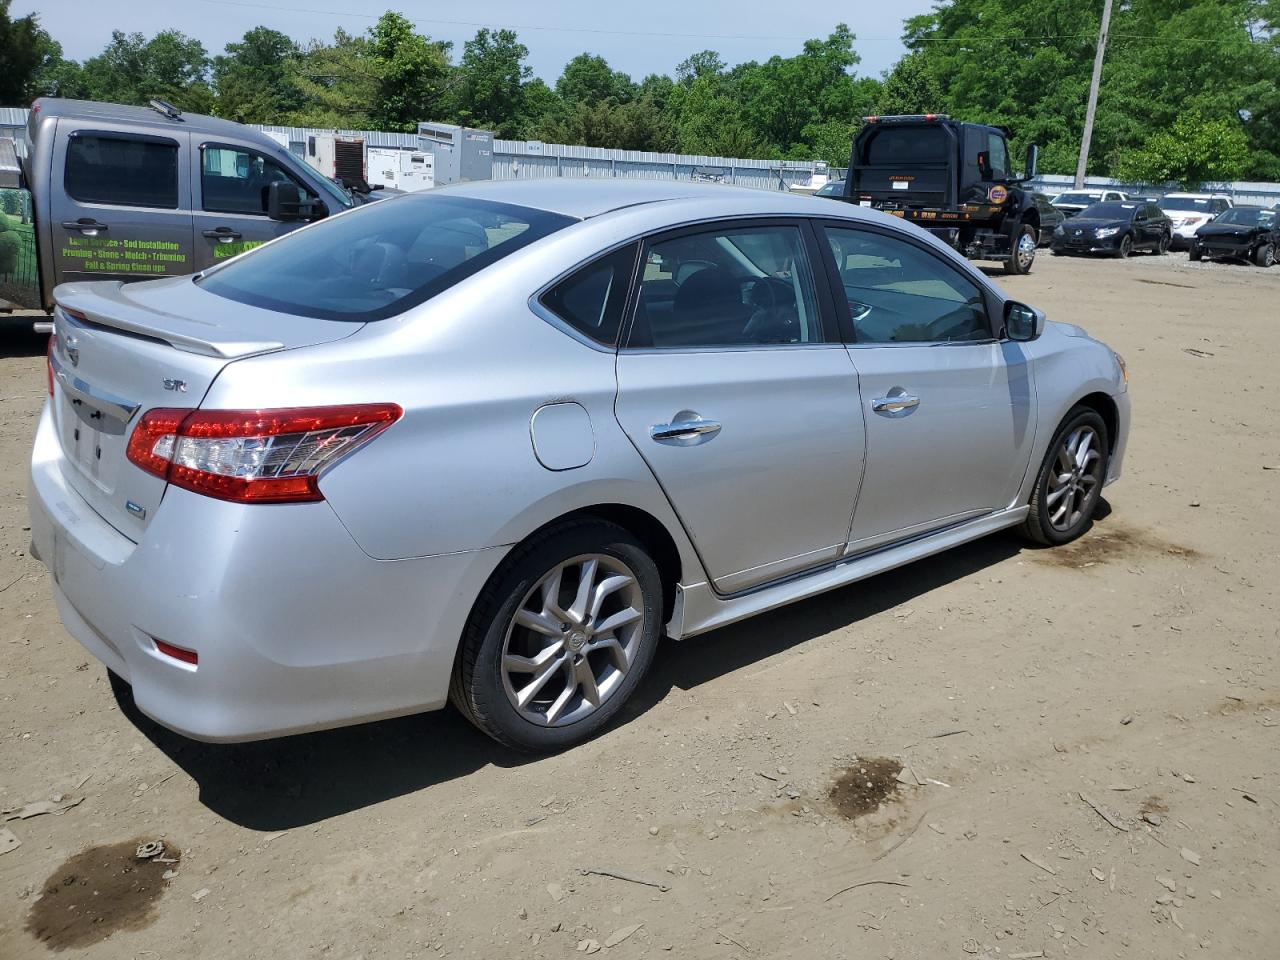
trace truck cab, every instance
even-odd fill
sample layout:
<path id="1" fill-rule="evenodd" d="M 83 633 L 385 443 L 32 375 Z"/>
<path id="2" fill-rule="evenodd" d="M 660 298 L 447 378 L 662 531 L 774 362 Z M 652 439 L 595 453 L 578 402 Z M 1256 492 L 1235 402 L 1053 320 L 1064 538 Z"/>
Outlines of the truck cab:
<path id="1" fill-rule="evenodd" d="M 348 208 L 355 202 L 350 194 L 327 180 L 267 135 L 226 120 L 182 112 L 161 100 L 144 107 L 42 97 L 33 104 L 28 121 L 25 155 L 20 158 L 23 184 L 30 194 L 38 278 L 24 303 L 10 291 L 5 299 L 19 307 L 51 310 L 53 289 L 58 283 L 87 280 L 139 280 L 197 272 L 311 221 Z"/>
<path id="2" fill-rule="evenodd" d="M 971 258 L 1001 261 L 1009 273 L 1027 273 L 1033 263 L 1041 226 L 1040 213 L 1028 184 L 1035 172 L 1037 147 L 1028 147 L 1022 175 L 1013 171 L 1006 132 L 998 127 L 955 121 L 941 114 L 869 117 L 854 140 L 843 199 L 899 216 L 932 231 Z"/>

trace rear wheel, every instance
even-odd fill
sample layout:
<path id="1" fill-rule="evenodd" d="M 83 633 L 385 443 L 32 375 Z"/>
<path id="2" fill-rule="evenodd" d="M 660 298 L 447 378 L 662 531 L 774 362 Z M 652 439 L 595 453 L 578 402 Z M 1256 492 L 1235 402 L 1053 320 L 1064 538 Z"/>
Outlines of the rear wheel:
<path id="1" fill-rule="evenodd" d="M 1036 230 L 1031 224 L 1021 223 L 1012 231 L 1010 246 L 1010 256 L 1004 265 L 1004 273 L 1014 275 L 1024 275 L 1030 272 L 1034 263 L 1037 247 Z"/>
<path id="2" fill-rule="evenodd" d="M 1262 246 L 1255 252 L 1253 260 L 1257 266 L 1265 268 L 1272 266 L 1276 261 L 1276 249 L 1274 243 L 1267 243 Z"/>
<path id="3" fill-rule="evenodd" d="M 1161 235 L 1156 248 L 1156 253 L 1162 256 L 1167 254 L 1170 248 L 1171 242 L 1171 234 L 1165 233 Z"/>
<path id="4" fill-rule="evenodd" d="M 657 566 L 641 544 L 624 529 L 608 522 L 583 520 L 556 528 L 517 549 L 485 588 L 468 622 L 451 685 L 451 701 L 480 729 L 507 746 L 530 752 L 545 752 L 572 746 L 596 734 L 613 718 L 639 684 L 653 659 L 661 630 L 662 586 Z"/>
<path id="5" fill-rule="evenodd" d="M 1121 239 L 1115 255 L 1121 259 L 1126 259 L 1132 254 L 1133 244 L 1131 235 L 1125 234 Z"/>
<path id="6" fill-rule="evenodd" d="M 1086 407 L 1074 407 L 1061 425 L 1046 453 L 1029 502 L 1029 513 L 1021 528 L 1023 535 L 1041 545 L 1061 545 L 1075 539 L 1088 529 L 1100 497 L 1108 466 L 1109 450 L 1106 424 L 1096 411 Z"/>

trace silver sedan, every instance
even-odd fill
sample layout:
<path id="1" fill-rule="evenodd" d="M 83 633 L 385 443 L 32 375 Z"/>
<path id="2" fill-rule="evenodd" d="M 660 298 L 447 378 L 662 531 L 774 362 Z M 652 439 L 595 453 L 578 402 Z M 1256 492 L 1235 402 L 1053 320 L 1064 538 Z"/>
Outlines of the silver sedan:
<path id="1" fill-rule="evenodd" d="M 544 181 L 469 184 L 391 200 L 320 221 L 198 275 L 132 284 L 80 283 L 58 287 L 47 399 L 30 465 L 33 550 L 53 571 L 54 593 L 66 630 L 128 684 L 139 708 L 165 726 L 205 741 L 249 740 L 455 705 L 482 730 L 515 749 L 551 750 L 582 741 L 605 726 L 641 683 L 663 633 L 681 640 L 1010 527 L 1040 544 L 1064 544 L 1087 530 L 1105 484 L 1118 478 L 1130 419 L 1124 362 L 1105 345 L 1012 299 L 928 233 L 874 211 L 803 197 L 695 184 Z"/>

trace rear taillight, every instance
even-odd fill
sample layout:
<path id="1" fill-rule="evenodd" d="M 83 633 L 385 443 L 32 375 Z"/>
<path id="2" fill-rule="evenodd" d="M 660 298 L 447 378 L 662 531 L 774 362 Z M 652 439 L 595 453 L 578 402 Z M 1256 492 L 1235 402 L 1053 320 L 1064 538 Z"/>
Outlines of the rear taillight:
<path id="1" fill-rule="evenodd" d="M 237 502 L 302 502 L 323 500 L 317 481 L 323 470 L 379 434 L 404 414 L 396 404 L 362 404 L 273 410 L 204 410 L 154 409 L 142 415 L 126 447 L 128 459 L 142 469 L 177 486 L 215 498 Z"/>

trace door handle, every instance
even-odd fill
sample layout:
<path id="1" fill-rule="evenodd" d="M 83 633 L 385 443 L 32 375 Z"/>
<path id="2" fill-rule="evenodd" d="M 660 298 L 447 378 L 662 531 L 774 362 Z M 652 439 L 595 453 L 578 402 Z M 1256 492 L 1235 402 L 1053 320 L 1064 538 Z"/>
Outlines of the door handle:
<path id="1" fill-rule="evenodd" d="M 77 220 L 62 221 L 61 225 L 64 229 L 71 230 L 76 230 L 87 233 L 94 233 L 108 230 L 109 226 L 92 218 L 81 218 Z"/>
<path id="2" fill-rule="evenodd" d="M 207 229 L 202 231 L 202 236 L 207 238 L 219 240 L 221 242 L 230 242 L 241 238 L 242 234 L 229 227 L 222 226 L 215 229 Z"/>
<path id="3" fill-rule="evenodd" d="M 918 407 L 920 401 L 919 397 L 903 393 L 874 399 L 871 404 L 874 412 L 895 413 L 900 412 Z"/>
<path id="4" fill-rule="evenodd" d="M 721 423 L 697 417 L 683 418 L 678 417 L 670 423 L 653 425 L 650 430 L 651 438 L 657 442 L 672 445 L 690 446 L 705 442 L 713 438 L 722 428 Z"/>

